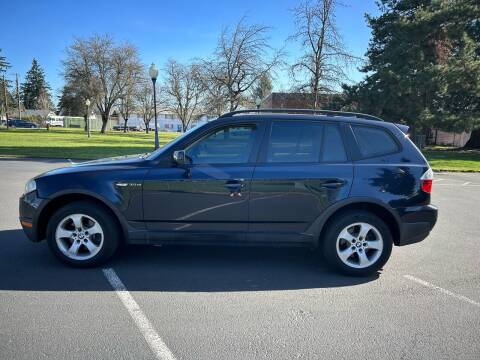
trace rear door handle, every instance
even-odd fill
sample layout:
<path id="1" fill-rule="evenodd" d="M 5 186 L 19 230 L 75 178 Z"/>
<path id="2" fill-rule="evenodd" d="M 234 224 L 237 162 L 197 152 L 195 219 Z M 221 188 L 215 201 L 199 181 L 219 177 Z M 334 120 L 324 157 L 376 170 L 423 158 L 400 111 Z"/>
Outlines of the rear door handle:
<path id="1" fill-rule="evenodd" d="M 231 197 L 236 196 L 242 197 L 242 193 L 241 192 L 245 185 L 244 180 L 245 179 L 231 179 L 233 180 L 229 180 L 225 183 L 225 187 L 229 190 L 230 194 Z"/>
<path id="2" fill-rule="evenodd" d="M 339 188 L 345 184 L 345 181 L 338 180 L 334 180 L 332 181 L 328 181 L 322 184 L 321 185 L 322 188 L 333 189 Z"/>

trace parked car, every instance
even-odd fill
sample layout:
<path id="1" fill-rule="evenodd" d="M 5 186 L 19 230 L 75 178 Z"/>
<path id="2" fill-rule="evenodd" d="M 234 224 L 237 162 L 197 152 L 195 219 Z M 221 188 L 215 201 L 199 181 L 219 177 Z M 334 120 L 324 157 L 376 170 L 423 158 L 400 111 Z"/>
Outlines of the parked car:
<path id="1" fill-rule="evenodd" d="M 23 120 L 15 119 L 10 119 L 9 118 L 8 123 L 10 127 L 23 128 L 38 128 L 38 125 L 32 122 L 27 121 Z"/>
<path id="2" fill-rule="evenodd" d="M 67 264 L 82 267 L 97 265 L 109 259 L 121 244 L 258 245 L 319 247 L 329 265 L 346 274 L 362 276 L 378 271 L 389 259 L 393 245 L 401 246 L 417 242 L 426 238 L 436 222 L 438 209 L 430 204 L 433 176 L 432 170 L 424 157 L 404 132 L 406 128 L 362 114 L 337 112 L 286 110 L 235 111 L 191 130 L 160 149 L 144 156 L 131 156 L 91 161 L 47 172 L 29 181 L 20 200 L 20 221 L 28 238 L 35 242 L 46 239 L 52 252 Z"/>

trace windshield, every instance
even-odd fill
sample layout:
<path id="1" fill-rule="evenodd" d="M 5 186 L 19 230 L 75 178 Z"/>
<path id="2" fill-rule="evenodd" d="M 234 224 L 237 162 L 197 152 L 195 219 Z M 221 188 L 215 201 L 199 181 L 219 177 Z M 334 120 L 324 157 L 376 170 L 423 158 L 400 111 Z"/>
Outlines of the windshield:
<path id="1" fill-rule="evenodd" d="M 174 146 L 188 135 L 194 131 L 199 129 L 206 125 L 207 123 L 202 124 L 202 125 L 191 128 L 184 133 L 173 140 L 156 150 L 146 155 L 146 159 L 150 160 L 154 159 L 164 152 L 168 150 Z"/>

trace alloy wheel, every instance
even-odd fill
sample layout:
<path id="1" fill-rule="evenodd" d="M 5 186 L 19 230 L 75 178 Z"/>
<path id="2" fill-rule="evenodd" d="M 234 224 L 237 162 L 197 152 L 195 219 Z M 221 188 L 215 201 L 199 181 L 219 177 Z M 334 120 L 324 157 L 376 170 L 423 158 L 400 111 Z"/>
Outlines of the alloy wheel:
<path id="1" fill-rule="evenodd" d="M 359 222 L 348 225 L 344 228 L 337 237 L 336 246 L 337 254 L 341 261 L 349 267 L 358 268 L 365 268 L 374 264 L 381 256 L 383 249 L 383 239 L 378 229 L 370 224 L 363 222 Z"/>
<path id="2" fill-rule="evenodd" d="M 102 248 L 104 241 L 104 235 L 103 230 L 99 222 L 92 217 L 84 214 L 71 214 L 60 221 L 56 228 L 55 237 L 58 248 L 67 257 L 74 260 L 87 260 L 95 256 Z"/>

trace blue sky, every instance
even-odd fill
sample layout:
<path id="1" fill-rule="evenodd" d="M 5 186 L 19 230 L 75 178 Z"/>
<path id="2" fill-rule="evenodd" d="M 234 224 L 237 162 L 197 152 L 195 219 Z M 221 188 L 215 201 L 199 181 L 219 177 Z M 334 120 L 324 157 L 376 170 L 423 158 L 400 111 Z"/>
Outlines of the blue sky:
<path id="1" fill-rule="evenodd" d="M 61 72 L 61 60 L 64 56 L 66 47 L 71 43 L 73 37 L 87 37 L 92 34 L 109 32 L 118 41 L 128 40 L 138 47 L 142 61 L 146 64 L 154 62 L 160 67 L 170 57 L 184 62 L 192 58 L 209 56 L 214 50 L 218 36 L 222 28 L 236 22 L 244 15 L 252 22 L 271 26 L 270 36 L 272 47 L 283 47 L 285 40 L 295 31 L 291 10 L 299 1 L 289 0 L 270 0 L 212 1 L 178 0 L 173 1 L 151 0 L 99 0 L 65 1 L 43 0 L 25 0 L 20 2 L 10 1 L 2 5 L 2 11 L 8 16 L 2 16 L 2 31 L 0 31 L 0 46 L 2 53 L 12 65 L 7 74 L 12 80 L 17 72 L 22 80 L 34 56 L 46 72 L 47 80 L 52 88 L 54 95 L 58 95 L 63 83 Z M 344 0 L 345 7 L 338 8 L 337 21 L 347 46 L 355 55 L 361 56 L 365 54 L 370 36 L 370 31 L 364 18 L 364 13 L 375 14 L 379 13 L 373 0 Z M 286 75 L 280 71 L 276 79 L 275 90 L 288 89 L 289 83 Z M 291 59 L 297 51 L 296 45 L 287 42 L 286 50 Z M 351 75 L 353 80 L 361 80 L 362 74 L 354 70 Z"/>

